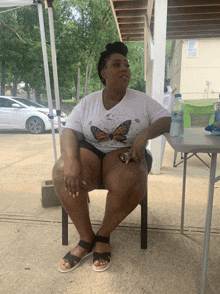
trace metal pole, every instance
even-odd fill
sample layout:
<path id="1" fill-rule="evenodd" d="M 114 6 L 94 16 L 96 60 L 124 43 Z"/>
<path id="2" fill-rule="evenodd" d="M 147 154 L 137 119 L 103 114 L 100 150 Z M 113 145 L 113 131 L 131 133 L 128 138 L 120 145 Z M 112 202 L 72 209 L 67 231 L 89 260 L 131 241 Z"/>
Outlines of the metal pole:
<path id="1" fill-rule="evenodd" d="M 209 192 L 207 208 L 206 220 L 205 231 L 204 250 L 203 262 L 202 275 L 201 290 L 201 294 L 205 294 L 205 292 L 207 273 L 208 257 L 210 238 L 211 227 L 212 213 L 213 204 L 214 188 L 214 184 L 216 181 L 215 177 L 216 169 L 217 153 L 212 153 L 211 164 L 209 180 Z"/>
<path id="2" fill-rule="evenodd" d="M 62 130 L 61 129 L 61 115 L 60 108 L 59 89 L 58 84 L 57 67 L 56 56 L 55 39 L 54 30 L 53 13 L 53 9 L 52 7 L 48 7 L 49 26 L 50 30 L 51 51 L 52 55 L 53 77 L 54 79 L 55 101 L 56 101 L 56 109 L 58 120 L 58 124 L 59 136 L 61 137 Z"/>
<path id="3" fill-rule="evenodd" d="M 76 101 L 77 105 L 79 103 L 80 89 L 80 68 L 81 64 L 79 61 L 78 66 L 78 73 L 77 84 L 77 88 Z"/>
<path id="4" fill-rule="evenodd" d="M 41 3 L 37 3 L 38 9 L 39 21 L 41 36 L 42 49 L 43 55 L 44 66 L 46 85 L 47 93 L 49 112 L 49 116 L 51 124 L 52 130 L 53 145 L 54 151 L 55 163 L 57 160 L 57 153 L 56 148 L 55 133 L 53 115 L 53 108 L 51 95 L 51 91 L 49 75 L 48 61 L 47 56 L 46 45 L 45 34 L 43 18 L 42 6 Z"/>
<path id="5" fill-rule="evenodd" d="M 185 203 L 185 194 L 186 180 L 186 176 L 187 160 L 187 153 L 184 153 L 184 164 L 183 177 L 183 181 L 182 196 L 182 200 L 181 217 L 181 234 L 183 234 L 184 220 Z"/>

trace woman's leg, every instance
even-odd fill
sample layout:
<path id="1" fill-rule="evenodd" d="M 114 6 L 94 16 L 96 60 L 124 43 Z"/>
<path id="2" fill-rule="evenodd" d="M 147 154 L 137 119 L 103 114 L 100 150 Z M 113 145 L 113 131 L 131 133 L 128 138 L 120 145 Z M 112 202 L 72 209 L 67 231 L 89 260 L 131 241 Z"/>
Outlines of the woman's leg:
<path id="1" fill-rule="evenodd" d="M 134 210 L 144 197 L 147 187 L 147 178 L 148 172 L 146 163 L 140 164 L 133 162 L 128 164 L 122 163 L 118 157 L 118 152 L 125 152 L 128 150 L 124 148 L 123 149 L 114 151 L 106 155 L 103 161 L 103 181 L 105 186 L 109 191 L 107 195 L 105 214 L 102 224 L 96 235 L 110 237 L 110 233 Z M 96 242 L 95 251 L 101 253 L 110 251 L 110 245 Z M 101 259 L 93 263 L 97 268 L 102 269 L 107 266 L 107 262 Z"/>
<path id="2" fill-rule="evenodd" d="M 87 149 L 83 148 L 79 148 L 80 159 L 82 170 L 83 177 L 89 188 L 87 192 L 81 188 L 78 196 L 74 198 L 65 189 L 63 177 L 63 173 L 64 163 L 62 156 L 60 158 L 56 163 L 53 169 L 53 181 L 55 190 L 58 197 L 62 205 L 70 217 L 78 232 L 81 240 L 91 243 L 93 239 L 94 235 L 89 215 L 88 202 L 88 192 L 94 190 L 98 186 L 101 174 L 101 160 L 94 153 Z M 87 253 L 87 250 L 77 245 L 71 252 L 72 255 L 75 255 L 81 258 Z M 70 268 L 70 264 L 68 263 L 61 262 L 60 269 L 64 270 Z"/>

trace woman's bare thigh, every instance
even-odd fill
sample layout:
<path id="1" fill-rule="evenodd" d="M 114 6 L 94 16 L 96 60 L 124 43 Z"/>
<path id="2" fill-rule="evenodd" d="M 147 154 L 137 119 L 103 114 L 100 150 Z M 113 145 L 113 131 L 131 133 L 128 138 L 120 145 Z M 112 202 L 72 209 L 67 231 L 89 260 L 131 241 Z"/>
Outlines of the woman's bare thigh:
<path id="1" fill-rule="evenodd" d="M 91 186 L 89 190 L 94 190 L 99 185 L 101 176 L 101 159 L 95 154 L 91 151 L 85 148 L 81 148 L 80 146 L 79 151 L 80 159 L 82 170 L 82 174 L 87 184 L 88 181 L 88 186 Z"/>
<path id="2" fill-rule="evenodd" d="M 102 174 L 103 182 L 107 190 L 116 189 L 121 186 L 126 185 L 128 188 L 132 186 L 138 181 L 144 183 L 142 184 L 146 186 L 148 171 L 146 162 L 142 163 L 133 162 L 129 162 L 128 164 L 121 162 L 118 156 L 119 153 L 129 152 L 129 147 L 125 147 L 111 152 L 106 155 L 103 160 L 102 165 Z"/>
<path id="3" fill-rule="evenodd" d="M 101 174 L 101 159 L 95 154 L 91 151 L 85 148 L 80 147 L 79 150 L 79 155 L 81 166 L 82 172 L 82 176 L 83 180 L 87 183 L 88 189 L 89 187 L 88 191 L 94 190 L 99 185 Z M 53 178 L 59 180 L 63 180 L 64 170 L 64 162 L 62 154 L 59 159 L 56 163 L 53 170 Z"/>

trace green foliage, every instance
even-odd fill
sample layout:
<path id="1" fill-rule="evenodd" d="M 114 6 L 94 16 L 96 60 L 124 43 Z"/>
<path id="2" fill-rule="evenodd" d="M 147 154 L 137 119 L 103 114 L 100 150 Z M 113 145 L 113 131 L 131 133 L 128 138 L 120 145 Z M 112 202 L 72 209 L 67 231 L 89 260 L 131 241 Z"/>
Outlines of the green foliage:
<path id="1" fill-rule="evenodd" d="M 145 84 L 146 84 L 144 80 L 144 42 L 127 42 L 125 43 L 128 48 L 128 53 L 127 58 L 129 61 L 131 73 L 131 80 L 129 86 L 130 88 L 144 92 L 145 92 Z"/>
<path id="2" fill-rule="evenodd" d="M 24 81 L 25 83 L 29 84 L 31 88 L 37 89 L 38 87 L 39 91 L 45 87 L 44 76 L 44 72 L 41 42 L 39 26 L 38 14 L 36 6 L 26 6 L 21 9 L 16 10 L 1 14 L 0 15 L 0 22 L 3 22 L 8 26 L 5 26 L 1 23 L 1 30 L 0 35 L 2 60 L 4 60 L 8 78 L 10 82 L 12 81 L 14 76 L 16 76 L 18 82 Z M 50 59 L 50 53 L 48 52 L 49 57 Z M 16 31 L 17 33 L 13 32 L 12 30 Z"/>
<path id="3" fill-rule="evenodd" d="M 170 56 L 171 55 L 172 41 L 167 41 L 166 44 L 166 62 L 167 60 Z"/>
<path id="4" fill-rule="evenodd" d="M 97 70 L 97 66 L 101 51 L 105 50 L 105 45 L 119 40 L 118 33 L 110 5 L 109 0 L 55 0 L 55 8 L 53 12 L 57 62 L 59 88 L 59 92 L 61 100 L 76 97 L 76 93 L 78 69 L 78 63 L 81 62 L 80 91 L 80 97 L 83 97 L 83 91 L 86 75 L 87 63 L 89 72 L 92 64 L 91 78 L 89 84 L 88 93 L 100 90 L 100 82 Z M 0 14 L 0 60 L 4 60 L 7 74 L 7 81 L 12 82 L 16 76 L 18 82 L 24 81 L 28 87 L 33 89 L 46 97 L 46 90 L 43 59 L 37 5 L 23 7 L 6 13 Z M 141 91 L 145 91 L 144 73 L 144 55 L 143 42 L 138 43 L 126 43 L 129 50 L 128 57 L 132 74 L 131 81 L 129 87 Z M 48 57 L 52 96 L 54 97 L 53 77 L 48 16 L 48 11 L 43 7 L 43 11 Z M 2 24 L 1 21 L 14 30 L 14 32 Z"/>

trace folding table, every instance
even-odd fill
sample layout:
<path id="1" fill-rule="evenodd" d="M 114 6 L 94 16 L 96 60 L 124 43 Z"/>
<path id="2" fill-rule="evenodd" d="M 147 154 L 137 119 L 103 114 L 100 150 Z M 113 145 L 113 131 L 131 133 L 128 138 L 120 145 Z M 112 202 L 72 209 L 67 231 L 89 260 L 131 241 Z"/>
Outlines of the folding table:
<path id="1" fill-rule="evenodd" d="M 205 294 L 205 289 L 207 273 L 208 253 L 209 249 L 210 237 L 211 224 L 213 203 L 214 185 L 216 182 L 220 180 L 220 176 L 216 177 L 217 153 L 220 153 L 220 136 L 215 136 L 211 133 L 204 130 L 204 128 L 191 128 L 189 129 L 185 128 L 183 138 L 171 137 L 169 133 L 163 133 L 168 142 L 175 151 L 184 153 L 184 162 L 183 179 L 182 200 L 181 223 L 181 233 L 183 234 L 184 217 L 185 199 L 186 172 L 187 160 L 187 153 L 211 153 L 211 165 L 209 179 L 209 186 L 208 199 L 206 219 L 205 232 L 204 248 L 203 265 L 202 273 L 201 294 Z"/>

